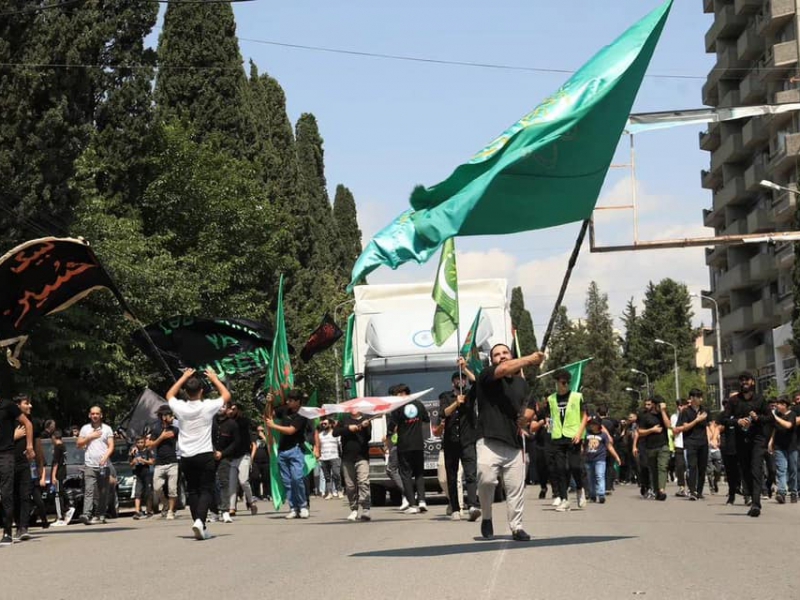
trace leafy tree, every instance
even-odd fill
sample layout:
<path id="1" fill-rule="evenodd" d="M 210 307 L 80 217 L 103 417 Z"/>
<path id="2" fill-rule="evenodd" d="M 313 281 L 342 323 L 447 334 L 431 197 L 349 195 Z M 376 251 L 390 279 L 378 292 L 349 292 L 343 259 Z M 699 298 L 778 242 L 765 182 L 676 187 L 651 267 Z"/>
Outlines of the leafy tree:
<path id="1" fill-rule="evenodd" d="M 632 372 L 631 369 L 636 369 L 645 372 L 643 368 L 644 345 L 641 333 L 642 319 L 632 297 L 628 302 L 622 316 L 622 320 L 625 330 L 625 334 L 621 341 L 622 351 L 622 364 L 623 368 L 620 374 L 621 383 L 620 387 L 630 387 L 642 391 L 644 397 L 651 391 L 646 389 L 647 380 L 640 374 Z"/>
<path id="2" fill-rule="evenodd" d="M 612 318 L 609 311 L 607 295 L 600 292 L 596 283 L 592 281 L 587 292 L 586 305 L 585 343 L 588 354 L 595 359 L 586 366 L 583 378 L 583 390 L 585 397 L 595 405 L 604 404 L 614 409 L 620 409 L 625 405 L 620 400 L 619 372 L 621 364 L 621 358 Z"/>
<path id="3" fill-rule="evenodd" d="M 351 192 L 348 188 L 341 184 L 336 187 L 333 206 L 334 223 L 340 239 L 342 252 L 340 260 L 340 266 L 344 276 L 348 280 L 354 264 L 362 250 L 362 234 L 358 226 L 355 201 Z"/>
<path id="4" fill-rule="evenodd" d="M 671 279 L 665 279 L 656 284 L 650 282 L 645 294 L 644 307 L 639 332 L 641 336 L 642 351 L 641 360 L 642 370 L 648 373 L 653 380 L 673 371 L 674 354 L 670 346 L 655 343 L 655 339 L 661 339 L 674 345 L 677 350 L 678 365 L 682 368 L 691 369 L 695 368 L 695 332 L 691 323 L 693 315 L 691 308 L 691 300 L 686 286 Z"/>
<path id="5" fill-rule="evenodd" d="M 525 306 L 523 294 L 521 287 L 514 287 L 512 290 L 510 306 L 511 321 L 515 329 L 520 351 L 523 356 L 531 354 L 538 349 L 538 346 L 534 329 L 533 321 L 530 313 Z M 525 371 L 525 375 L 534 395 L 539 396 L 544 392 L 540 380 L 536 378 L 540 370 L 531 368 Z"/>

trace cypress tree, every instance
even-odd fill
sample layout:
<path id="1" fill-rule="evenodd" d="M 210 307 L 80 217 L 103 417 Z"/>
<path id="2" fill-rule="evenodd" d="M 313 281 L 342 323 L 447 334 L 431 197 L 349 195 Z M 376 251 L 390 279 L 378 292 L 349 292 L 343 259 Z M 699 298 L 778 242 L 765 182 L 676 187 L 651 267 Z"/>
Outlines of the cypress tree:
<path id="1" fill-rule="evenodd" d="M 521 287 L 514 287 L 512 290 L 510 306 L 510 314 L 513 326 L 515 328 L 521 354 L 528 355 L 537 350 L 538 348 L 533 322 L 530 312 L 525 307 L 524 299 Z M 525 378 L 532 387 L 534 395 L 538 397 L 541 391 L 540 381 L 536 377 L 539 371 L 538 369 L 530 368 L 525 370 Z"/>
<path id="2" fill-rule="evenodd" d="M 619 374 L 621 363 L 618 345 L 613 326 L 613 320 L 609 311 L 607 295 L 601 293 L 596 282 L 592 281 L 588 289 L 585 307 L 587 316 L 585 326 L 587 351 L 595 359 L 587 365 L 583 380 L 583 389 L 586 399 L 596 405 L 604 404 L 615 409 L 624 409 L 624 402 L 620 403 Z"/>
<path id="3" fill-rule="evenodd" d="M 691 323 L 693 315 L 691 308 L 691 299 L 685 285 L 668 278 L 656 284 L 649 283 L 645 294 L 644 307 L 641 322 L 641 333 L 643 352 L 642 370 L 648 373 L 653 380 L 673 371 L 674 355 L 672 347 L 655 343 L 655 339 L 661 339 L 676 346 L 679 368 L 694 369 L 695 350 L 694 345 L 695 333 Z"/>
<path id="4" fill-rule="evenodd" d="M 339 184 L 336 189 L 333 206 L 334 223 L 339 236 L 342 252 L 340 260 L 340 267 L 345 278 L 349 278 L 354 264 L 362 250 L 362 235 L 358 225 L 355 201 L 351 192 L 346 186 Z"/>

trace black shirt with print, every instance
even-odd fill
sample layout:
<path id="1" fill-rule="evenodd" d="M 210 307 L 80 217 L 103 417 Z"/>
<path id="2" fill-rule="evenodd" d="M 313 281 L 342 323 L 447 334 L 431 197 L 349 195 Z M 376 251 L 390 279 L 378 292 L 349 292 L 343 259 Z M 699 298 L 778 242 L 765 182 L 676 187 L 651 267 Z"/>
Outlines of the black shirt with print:
<path id="1" fill-rule="evenodd" d="M 522 444 L 517 421 L 522 414 L 525 408 L 534 408 L 535 402 L 531 396 L 529 386 L 526 380 L 520 376 L 502 377 L 498 379 L 494 378 L 497 365 L 492 365 L 483 370 L 478 377 L 477 404 L 478 408 L 477 429 L 477 439 L 484 438 L 499 441 L 513 447 L 521 448 Z"/>

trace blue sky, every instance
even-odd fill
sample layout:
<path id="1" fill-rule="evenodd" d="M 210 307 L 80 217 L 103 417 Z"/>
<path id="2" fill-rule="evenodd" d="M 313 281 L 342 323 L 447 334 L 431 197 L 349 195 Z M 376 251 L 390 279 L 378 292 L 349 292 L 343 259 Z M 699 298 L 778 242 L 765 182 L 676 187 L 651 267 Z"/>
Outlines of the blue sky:
<path id="1" fill-rule="evenodd" d="M 330 194 L 340 182 L 354 191 L 365 241 L 407 206 L 410 190 L 417 184 L 434 185 L 567 80 L 567 74 L 408 62 L 280 47 L 257 40 L 437 59 L 576 71 L 594 53 L 659 4 L 660 0 L 561 0 L 557 2 L 522 0 L 458 0 L 387 2 L 359 0 L 331 3 L 302 0 L 283 2 L 258 1 L 234 5 L 242 55 L 279 80 L 286 93 L 290 118 L 295 121 L 303 111 L 316 114 L 324 140 L 326 172 Z M 699 149 L 697 126 L 636 136 L 640 204 L 640 239 L 704 235 L 702 209 L 711 205 L 710 193 L 700 187 L 700 169 L 708 167 L 708 154 Z M 461 238 L 457 241 L 460 277 L 501 276 L 522 287 L 539 336 L 543 334 L 579 225 L 569 226 L 508 236 Z M 632 295 L 640 303 L 648 281 L 669 277 L 685 281 L 693 292 L 709 287 L 703 248 L 591 255 L 586 244 L 565 300 L 572 318 L 582 317 L 586 286 L 593 278 L 609 297 L 611 312 L 617 318 Z M 648 74 L 689 76 L 684 79 L 646 77 L 633 110 L 639 112 L 701 107 L 701 86 L 715 59 L 704 52 L 704 36 L 714 17 L 703 13 L 701 0 L 676 0 Z M 628 243 L 633 239 L 630 213 L 605 213 L 596 224 L 599 244 Z M 414 281 L 433 277 L 434 259 L 427 265 L 378 270 L 370 279 L 372 283 Z M 628 203 L 630 186 L 626 170 L 610 172 L 600 203 Z M 627 138 L 621 142 L 615 163 L 628 163 Z M 710 314 L 696 306 L 696 322 L 710 322 Z"/>

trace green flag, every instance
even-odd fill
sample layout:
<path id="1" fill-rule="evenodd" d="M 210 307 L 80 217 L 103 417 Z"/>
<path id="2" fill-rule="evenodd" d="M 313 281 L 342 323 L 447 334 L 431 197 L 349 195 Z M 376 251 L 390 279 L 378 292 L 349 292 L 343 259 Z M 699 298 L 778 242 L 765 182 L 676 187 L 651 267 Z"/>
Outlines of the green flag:
<path id="1" fill-rule="evenodd" d="M 593 359 L 592 357 L 573 363 L 560 368 L 570 373 L 571 379 L 570 387 L 572 392 L 580 392 L 582 380 L 582 376 L 585 365 Z"/>
<path id="2" fill-rule="evenodd" d="M 467 334 L 463 345 L 460 350 L 460 354 L 465 360 L 469 369 L 476 376 L 482 371 L 483 365 L 479 355 L 479 349 L 476 342 L 477 336 L 477 332 L 481 316 L 481 309 L 479 308 L 474 320 Z"/>
<path id="3" fill-rule="evenodd" d="M 345 386 L 346 394 L 350 400 L 357 396 L 355 381 L 355 364 L 353 352 L 353 340 L 355 315 L 351 314 L 348 319 L 342 363 L 342 375 L 344 383 L 350 381 L 350 387 Z"/>
<path id="4" fill-rule="evenodd" d="M 435 344 L 440 347 L 457 329 L 459 322 L 458 289 L 455 246 L 454 241 L 451 237 L 443 245 L 437 274 L 432 293 L 432 297 L 436 304 L 433 322 L 432 332 Z"/>
<path id="5" fill-rule="evenodd" d="M 395 268 L 407 261 L 425 262 L 444 241 L 455 236 L 503 234 L 540 229 L 584 220 L 590 217 L 636 96 L 673 2 L 667 1 L 635 24 L 613 43 L 600 51 L 578 71 L 554 94 L 508 129 L 442 182 L 429 188 L 418 187 L 411 195 L 411 208 L 373 238 L 354 266 L 351 286 L 383 264 Z"/>

